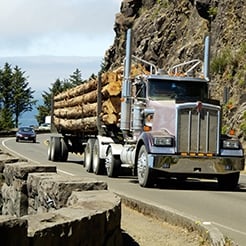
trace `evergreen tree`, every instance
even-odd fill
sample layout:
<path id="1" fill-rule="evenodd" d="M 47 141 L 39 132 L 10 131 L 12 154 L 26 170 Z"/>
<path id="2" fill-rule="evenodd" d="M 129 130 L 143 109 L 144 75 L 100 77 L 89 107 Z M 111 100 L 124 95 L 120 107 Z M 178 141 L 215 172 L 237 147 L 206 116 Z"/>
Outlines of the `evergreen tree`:
<path id="1" fill-rule="evenodd" d="M 37 101 L 38 100 L 34 100 L 33 94 L 34 92 L 28 85 L 27 79 L 28 78 L 24 77 L 25 72 L 22 72 L 20 68 L 17 65 L 14 69 L 12 76 L 12 84 L 13 82 L 12 91 L 13 96 L 12 111 L 14 116 L 15 126 L 18 127 L 19 119 L 22 113 L 29 111 L 31 111 L 34 104 L 35 105 Z"/>
<path id="2" fill-rule="evenodd" d="M 36 118 L 39 124 L 45 122 L 45 118 L 47 115 L 51 115 L 52 99 L 53 97 L 61 92 L 73 87 L 81 84 L 86 82 L 82 80 L 82 75 L 80 70 L 76 69 L 73 73 L 73 74 L 69 76 L 69 79 L 66 79 L 62 80 L 58 79 L 53 83 L 51 89 L 50 87 L 48 92 L 44 91 L 42 95 L 43 101 L 43 105 L 40 105 L 37 107 L 38 111 L 38 115 L 36 115 Z M 94 76 L 96 75 L 92 75 L 92 77 Z"/>
<path id="3" fill-rule="evenodd" d="M 81 71 L 77 68 L 73 73 L 74 74 L 70 75 L 69 80 L 72 85 L 73 88 L 74 86 L 82 84 L 84 81 L 82 79 L 82 75 Z"/>
<path id="4" fill-rule="evenodd" d="M 36 115 L 36 119 L 39 125 L 45 122 L 45 117 L 49 115 L 51 115 L 51 99 L 52 95 L 51 91 L 50 93 L 44 91 L 42 94 L 43 104 L 44 105 L 40 105 L 37 107 L 38 111 L 38 115 Z"/>
<path id="5" fill-rule="evenodd" d="M 0 111 L 1 109 L 0 116 L 0 129 L 9 129 L 13 127 L 14 125 L 12 118 L 12 113 L 11 109 L 12 103 L 12 84 L 13 86 L 12 79 L 12 72 L 11 65 L 7 63 L 5 63 L 4 67 L 0 72 Z"/>
<path id="6" fill-rule="evenodd" d="M 25 72 L 22 72 L 20 68 L 17 65 L 13 70 L 10 64 L 5 63 L 4 68 L 0 72 L 0 129 L 9 129 L 13 127 L 18 127 L 19 116 L 20 117 L 22 113 L 32 110 L 32 107 L 35 103 L 35 101 L 32 94 L 34 93 L 28 85 L 27 78 L 23 76 Z"/>
<path id="7" fill-rule="evenodd" d="M 58 79 L 53 83 L 51 88 L 49 88 L 50 92 L 51 93 L 55 96 L 56 95 L 72 87 L 73 87 L 70 82 L 66 79 L 63 80 L 63 81 L 59 79 Z"/>
<path id="8" fill-rule="evenodd" d="M 0 130 L 6 130 L 10 129 L 14 127 L 14 124 L 12 118 L 12 114 L 10 110 L 6 108 L 2 108 L 0 111 Z"/>
<path id="9" fill-rule="evenodd" d="M 51 113 L 52 101 L 53 95 L 56 95 L 61 92 L 64 91 L 64 81 L 62 81 L 59 79 L 58 79 L 53 83 L 51 88 L 49 88 L 49 92 L 44 91 L 42 94 L 43 101 L 43 105 L 40 105 L 37 107 L 38 111 L 38 115 L 36 115 L 36 119 L 39 125 L 45 122 L 45 117 L 52 114 Z"/>
<path id="10" fill-rule="evenodd" d="M 73 84 L 67 79 L 65 79 L 62 81 L 61 82 L 60 92 L 63 91 L 64 91 L 73 87 Z M 58 92 L 56 88 L 53 88 L 53 90 L 54 90 L 57 95 L 58 93 Z"/>

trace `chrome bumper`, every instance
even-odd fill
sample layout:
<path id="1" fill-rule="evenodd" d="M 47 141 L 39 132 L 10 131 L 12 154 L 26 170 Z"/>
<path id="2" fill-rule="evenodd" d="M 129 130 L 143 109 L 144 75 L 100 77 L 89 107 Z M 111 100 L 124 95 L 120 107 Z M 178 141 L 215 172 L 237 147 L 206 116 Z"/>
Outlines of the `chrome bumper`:
<path id="1" fill-rule="evenodd" d="M 194 174 L 198 173 L 203 174 L 219 174 L 232 173 L 240 171 L 244 169 L 245 162 L 244 157 L 190 157 L 176 156 L 167 156 L 155 155 L 149 154 L 149 162 L 150 166 L 154 169 L 165 171 L 171 173 L 185 173 Z"/>

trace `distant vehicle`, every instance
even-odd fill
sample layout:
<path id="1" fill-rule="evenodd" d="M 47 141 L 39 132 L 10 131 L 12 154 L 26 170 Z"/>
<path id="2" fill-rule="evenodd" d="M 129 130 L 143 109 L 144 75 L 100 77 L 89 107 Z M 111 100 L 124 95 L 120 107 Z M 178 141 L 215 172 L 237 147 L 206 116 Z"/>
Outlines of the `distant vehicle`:
<path id="1" fill-rule="evenodd" d="M 51 128 L 51 124 L 49 123 L 44 123 L 40 125 L 38 129 L 39 130 L 50 130 Z"/>
<path id="2" fill-rule="evenodd" d="M 36 141 L 36 134 L 35 130 L 31 127 L 20 127 L 16 133 L 16 142 L 19 142 L 20 140 L 27 141 L 32 141 L 34 144 Z"/>
<path id="3" fill-rule="evenodd" d="M 47 116 L 45 116 L 45 122 L 44 123 L 52 124 L 51 123 L 51 116 L 49 115 Z"/>

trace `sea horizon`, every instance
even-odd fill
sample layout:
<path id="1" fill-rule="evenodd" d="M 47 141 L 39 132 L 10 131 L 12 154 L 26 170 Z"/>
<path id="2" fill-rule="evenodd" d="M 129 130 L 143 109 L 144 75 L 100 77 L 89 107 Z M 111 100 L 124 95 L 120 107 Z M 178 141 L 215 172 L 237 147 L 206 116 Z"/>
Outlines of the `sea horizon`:
<path id="1" fill-rule="evenodd" d="M 38 115 L 38 111 L 36 107 L 31 111 L 30 111 L 23 113 L 19 119 L 19 123 L 18 127 L 23 126 L 39 126 L 39 125 L 37 121 L 35 116 Z"/>

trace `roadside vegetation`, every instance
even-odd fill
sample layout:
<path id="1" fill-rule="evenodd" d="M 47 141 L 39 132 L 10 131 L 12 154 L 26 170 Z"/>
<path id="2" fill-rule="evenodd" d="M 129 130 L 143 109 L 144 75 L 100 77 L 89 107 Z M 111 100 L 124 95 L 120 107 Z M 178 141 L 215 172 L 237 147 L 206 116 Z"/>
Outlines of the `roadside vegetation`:
<path id="1" fill-rule="evenodd" d="M 245 109 L 246 105 L 245 101 L 246 77 L 246 42 L 242 42 L 237 50 L 233 50 L 229 47 L 226 47 L 218 52 L 215 57 L 211 62 L 211 72 L 214 77 L 217 77 L 217 81 L 221 81 L 220 88 L 227 88 L 226 98 L 227 98 L 224 102 L 223 112 L 224 120 L 223 133 L 228 132 L 233 124 L 237 128 L 240 133 L 240 137 L 245 140 L 246 138 L 246 118 Z"/>
<path id="2" fill-rule="evenodd" d="M 37 122 L 40 124 L 44 122 L 47 115 L 51 115 L 52 98 L 61 92 L 73 87 L 81 84 L 85 82 L 86 81 L 82 79 L 82 75 L 81 70 L 77 69 L 72 73 L 74 74 L 70 75 L 68 79 L 62 79 L 64 80 L 56 79 L 56 81 L 50 85 L 52 86 L 48 88 L 48 91 L 43 91 L 42 95 L 43 103 L 42 105 L 38 105 L 37 107 L 38 111 L 38 115 L 36 115 Z M 92 73 L 91 77 L 95 76 Z"/>
<path id="3" fill-rule="evenodd" d="M 36 103 L 36 99 L 35 101 L 33 95 L 34 92 L 29 85 L 25 72 L 21 70 L 18 66 L 12 67 L 9 63 L 5 63 L 4 67 L 0 69 L 0 130 L 7 130 L 18 126 L 19 118 L 24 112 L 31 111 L 33 107 Z"/>
<path id="4" fill-rule="evenodd" d="M 82 74 L 80 70 L 76 69 L 69 77 L 68 79 L 64 79 L 62 80 L 58 79 L 53 83 L 51 83 L 51 87 L 49 87 L 47 91 L 43 91 L 42 96 L 42 104 L 37 106 L 37 100 L 34 99 L 34 95 L 35 91 L 29 86 L 28 77 L 25 72 L 21 68 L 17 66 L 13 67 L 9 63 L 5 63 L 5 64 L 0 70 L 0 131 L 4 132 L 7 131 L 11 131 L 11 129 L 18 128 L 20 116 L 24 113 L 30 111 L 32 111 L 34 107 L 37 107 L 39 113 L 35 116 L 39 125 L 45 122 L 45 117 L 51 114 L 51 109 L 52 97 L 57 94 L 70 88 L 85 82 L 82 78 Z M 92 77 L 96 76 L 93 73 L 91 76 Z"/>

